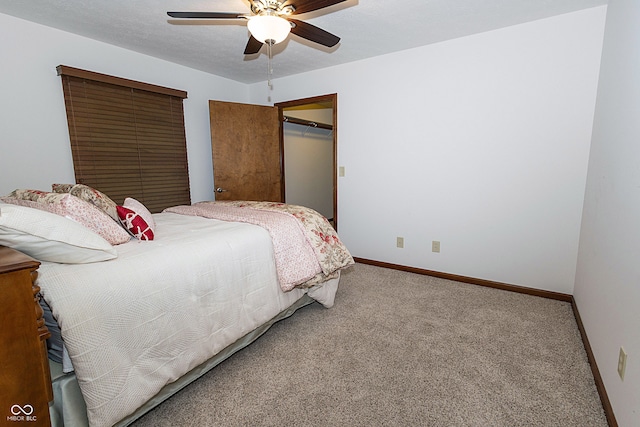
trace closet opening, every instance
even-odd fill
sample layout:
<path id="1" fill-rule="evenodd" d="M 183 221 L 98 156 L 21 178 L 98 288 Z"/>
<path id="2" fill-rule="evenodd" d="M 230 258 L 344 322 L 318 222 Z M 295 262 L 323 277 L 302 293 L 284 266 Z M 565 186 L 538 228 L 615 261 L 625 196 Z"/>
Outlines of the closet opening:
<path id="1" fill-rule="evenodd" d="M 337 231 L 337 138 L 336 134 L 337 106 L 337 94 L 322 96 L 278 103 L 279 115 L 282 122 L 281 135 L 282 158 L 284 177 L 284 191 L 286 203 L 310 207 L 326 217 Z"/>

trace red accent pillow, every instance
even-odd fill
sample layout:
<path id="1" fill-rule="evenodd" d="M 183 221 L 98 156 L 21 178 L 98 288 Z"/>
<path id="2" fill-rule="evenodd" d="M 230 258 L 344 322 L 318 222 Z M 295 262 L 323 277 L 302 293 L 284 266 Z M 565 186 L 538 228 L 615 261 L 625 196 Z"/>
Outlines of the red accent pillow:
<path id="1" fill-rule="evenodd" d="M 132 235 L 141 240 L 145 240 L 149 241 L 154 239 L 154 232 L 151 224 L 142 217 L 143 212 L 137 212 L 129 207 L 121 206 L 117 206 L 116 208 L 119 219 L 123 225 Z"/>

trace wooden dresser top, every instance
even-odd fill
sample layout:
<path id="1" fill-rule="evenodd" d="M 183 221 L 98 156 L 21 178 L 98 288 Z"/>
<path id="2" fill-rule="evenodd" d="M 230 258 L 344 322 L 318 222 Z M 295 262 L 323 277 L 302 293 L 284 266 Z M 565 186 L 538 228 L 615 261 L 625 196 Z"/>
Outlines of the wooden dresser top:
<path id="1" fill-rule="evenodd" d="M 40 264 L 40 262 L 16 250 L 4 246 L 0 246 L 0 274 L 30 268 L 37 268 Z"/>

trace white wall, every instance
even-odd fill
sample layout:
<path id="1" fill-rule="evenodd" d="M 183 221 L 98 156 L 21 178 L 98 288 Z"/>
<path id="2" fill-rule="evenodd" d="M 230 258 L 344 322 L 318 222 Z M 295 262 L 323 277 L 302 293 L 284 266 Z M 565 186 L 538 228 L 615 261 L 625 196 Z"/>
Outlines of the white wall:
<path id="1" fill-rule="evenodd" d="M 611 0 L 608 10 L 587 183 L 574 296 L 619 426 L 640 426 L 640 256 L 640 54 L 638 42 L 640 38 L 640 3 L 636 0 Z M 618 377 L 617 366 L 620 345 L 629 353 L 624 382 Z"/>
<path id="2" fill-rule="evenodd" d="M 242 84 L 113 46 L 2 14 L 0 14 L 0 56 L 2 63 L 0 70 L 0 83 L 4 100 L 0 104 L 0 195 L 4 195 L 17 188 L 49 189 L 52 182 L 75 182 L 61 83 L 56 73 L 56 66 L 61 64 L 187 91 L 189 96 L 184 102 L 186 132 L 192 201 L 213 200 L 213 183 L 208 106 L 208 99 L 247 102 L 248 87 Z"/>
<path id="3" fill-rule="evenodd" d="M 573 288 L 582 208 L 606 7 L 600 7 L 304 74 L 274 80 L 273 101 L 278 102 L 331 93 L 338 93 L 338 163 L 346 168 L 346 176 L 338 180 L 339 233 L 354 256 L 572 294 Z M 251 85 L 251 102 L 266 103 L 266 83 Z M 441 254 L 431 253 L 431 240 L 441 240 Z M 396 236 L 404 237 L 405 249 L 396 249 Z"/>

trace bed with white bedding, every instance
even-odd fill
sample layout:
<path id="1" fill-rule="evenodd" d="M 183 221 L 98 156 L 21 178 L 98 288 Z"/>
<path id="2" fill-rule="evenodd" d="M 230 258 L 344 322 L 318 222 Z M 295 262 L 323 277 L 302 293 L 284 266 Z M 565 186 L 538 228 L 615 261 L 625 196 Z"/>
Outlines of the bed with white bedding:
<path id="1" fill-rule="evenodd" d="M 116 256 L 103 262 L 65 263 L 42 261 L 38 277 L 41 294 L 58 324 L 69 362 L 65 368 L 52 362 L 54 400 L 50 415 L 54 425 L 85 425 L 98 426 L 127 425 L 239 349 L 253 341 L 274 322 L 291 314 L 298 308 L 315 301 L 331 308 L 338 284 L 340 270 L 354 262 L 335 234 L 319 232 L 317 227 L 307 227 L 307 236 L 303 238 L 305 218 L 300 218 L 296 212 L 265 212 L 270 207 L 254 206 L 263 218 L 257 221 L 233 217 L 236 221 L 215 219 L 213 214 L 198 212 L 165 212 L 152 215 L 155 222 L 155 238 L 151 241 L 135 240 L 112 246 Z M 286 253 L 299 253 L 283 247 L 295 238 L 273 239 L 279 225 L 264 224 L 264 215 L 279 224 L 275 217 L 296 217 L 298 240 L 310 243 L 307 252 L 320 254 L 313 272 L 300 268 L 287 269 Z M 332 246 L 339 250 L 338 260 L 332 255 L 326 250 Z M 225 215 L 237 208 L 226 206 Z M 296 270 L 303 274 L 295 278 Z"/>

